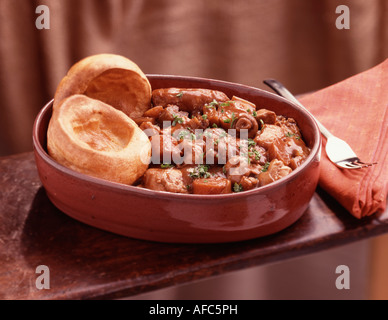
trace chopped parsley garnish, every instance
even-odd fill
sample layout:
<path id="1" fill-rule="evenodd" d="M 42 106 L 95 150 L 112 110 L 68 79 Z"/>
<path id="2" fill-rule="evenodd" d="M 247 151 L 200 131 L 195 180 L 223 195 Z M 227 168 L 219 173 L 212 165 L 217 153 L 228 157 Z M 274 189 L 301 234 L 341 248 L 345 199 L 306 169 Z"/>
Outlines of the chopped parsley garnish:
<path id="1" fill-rule="evenodd" d="M 213 123 L 212 126 L 212 128 L 218 128 L 217 124 L 215 123 Z"/>
<path id="2" fill-rule="evenodd" d="M 181 124 L 183 123 L 183 119 L 177 115 L 173 115 L 173 119 L 172 126 L 176 126 L 177 123 Z"/>
<path id="3" fill-rule="evenodd" d="M 177 98 L 181 98 L 183 96 L 183 92 L 179 92 L 176 96 Z"/>
<path id="4" fill-rule="evenodd" d="M 190 177 L 194 179 L 201 178 L 205 178 L 205 179 L 210 177 L 211 176 L 209 172 L 208 173 L 209 167 L 206 165 L 199 165 L 195 168 L 191 169 L 191 171 L 189 174 Z"/>
<path id="5" fill-rule="evenodd" d="M 232 114 L 231 119 L 227 118 L 229 119 L 224 119 L 223 122 L 226 123 L 230 123 L 230 128 L 232 128 L 235 121 L 236 119 L 237 121 L 237 118 L 234 112 L 232 112 Z"/>
<path id="6" fill-rule="evenodd" d="M 230 105 L 232 101 L 229 101 L 221 103 L 220 104 L 221 107 L 227 106 L 231 106 Z"/>
<path id="7" fill-rule="evenodd" d="M 237 116 L 236 118 L 234 111 L 232 114 L 232 121 L 230 127 L 232 128 L 234 124 L 235 120 L 237 120 Z"/>
<path id="8" fill-rule="evenodd" d="M 233 191 L 236 192 L 242 192 L 243 190 L 243 186 L 241 184 L 235 183 L 234 182 Z"/>
<path id="9" fill-rule="evenodd" d="M 252 153 L 253 152 L 255 156 L 255 160 L 258 161 L 260 160 L 261 156 L 260 152 L 258 150 L 254 149 L 253 149 Z"/>
<path id="10" fill-rule="evenodd" d="M 295 137 L 295 139 L 300 140 L 300 136 L 299 136 L 294 133 L 288 132 L 284 135 L 287 137 Z"/>
<path id="11" fill-rule="evenodd" d="M 251 163 L 251 158 L 250 160 L 251 152 L 248 152 L 248 154 L 246 153 L 241 153 L 241 157 L 242 156 L 247 159 L 247 162 L 249 166 Z"/>
<path id="12" fill-rule="evenodd" d="M 224 131 L 220 134 L 219 138 L 223 138 L 227 136 L 228 135 L 226 131 Z"/>
<path id="13" fill-rule="evenodd" d="M 214 98 L 214 100 L 205 106 L 208 108 L 214 108 L 219 105 L 218 104 L 218 103 Z"/>
<path id="14" fill-rule="evenodd" d="M 178 140 L 182 140 L 186 138 L 188 136 L 192 134 L 193 133 L 191 133 L 187 130 L 184 130 L 180 131 L 177 137 L 178 137 Z"/>
<path id="15" fill-rule="evenodd" d="M 254 140 L 249 138 L 248 141 L 248 148 L 255 147 L 256 145 L 255 141 Z"/>
<path id="16" fill-rule="evenodd" d="M 203 133 L 204 136 L 208 138 L 212 138 L 213 135 L 212 132 L 206 131 Z"/>
<path id="17" fill-rule="evenodd" d="M 257 116 L 257 112 L 255 111 L 254 110 L 252 114 L 255 118 Z"/>
<path id="18" fill-rule="evenodd" d="M 264 166 L 261 171 L 264 172 L 268 171 L 268 168 L 270 164 L 270 162 L 266 162 Z"/>
<path id="19" fill-rule="evenodd" d="M 202 118 L 205 120 L 209 117 L 205 114 L 201 116 L 203 117 Z"/>
<path id="20" fill-rule="evenodd" d="M 165 164 L 161 164 L 161 168 L 164 169 L 166 169 L 174 167 L 172 164 L 167 164 L 169 163 Z"/>

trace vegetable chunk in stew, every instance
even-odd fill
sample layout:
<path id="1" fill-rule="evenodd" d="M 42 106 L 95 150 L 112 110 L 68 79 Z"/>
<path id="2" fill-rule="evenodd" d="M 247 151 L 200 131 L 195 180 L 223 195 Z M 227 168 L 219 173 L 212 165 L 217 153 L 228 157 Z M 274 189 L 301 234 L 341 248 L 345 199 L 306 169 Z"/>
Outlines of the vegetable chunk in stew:
<path id="1" fill-rule="evenodd" d="M 258 107 L 251 102 L 239 97 L 229 97 L 223 92 L 208 89 L 178 88 L 165 88 L 152 91 L 152 108 L 146 111 L 143 116 L 135 120 L 140 127 L 149 137 L 152 147 L 152 158 L 148 169 L 139 183 L 140 187 L 161 191 L 189 194 L 220 194 L 242 192 L 269 184 L 286 176 L 302 164 L 310 152 L 294 119 L 285 117 L 265 108 Z"/>

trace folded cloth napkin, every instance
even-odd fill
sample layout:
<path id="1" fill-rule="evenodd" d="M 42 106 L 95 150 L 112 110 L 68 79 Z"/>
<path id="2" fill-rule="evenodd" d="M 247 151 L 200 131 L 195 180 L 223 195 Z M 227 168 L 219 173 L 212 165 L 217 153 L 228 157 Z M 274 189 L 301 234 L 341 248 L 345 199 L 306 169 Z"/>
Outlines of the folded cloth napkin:
<path id="1" fill-rule="evenodd" d="M 300 101 L 320 122 L 336 136 L 346 141 L 363 162 L 377 162 L 378 164 L 368 168 L 353 170 L 340 169 L 330 162 L 324 150 L 327 139 L 323 139 L 323 146 L 320 179 L 319 184 L 356 218 L 361 218 L 385 210 L 387 201 L 388 179 L 388 74 L 388 59 L 379 65 L 345 80 L 316 92 L 302 97 Z"/>

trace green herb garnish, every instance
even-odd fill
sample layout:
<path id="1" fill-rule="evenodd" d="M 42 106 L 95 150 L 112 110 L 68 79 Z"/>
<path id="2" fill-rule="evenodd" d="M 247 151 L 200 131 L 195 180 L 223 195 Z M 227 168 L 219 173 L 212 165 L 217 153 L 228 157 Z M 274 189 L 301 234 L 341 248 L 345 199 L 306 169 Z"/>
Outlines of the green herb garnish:
<path id="1" fill-rule="evenodd" d="M 173 119 L 172 126 L 176 126 L 177 123 L 181 124 L 183 123 L 183 119 L 177 115 L 173 115 Z"/>
<path id="2" fill-rule="evenodd" d="M 224 131 L 220 134 L 219 138 L 223 138 L 227 136 L 228 135 L 226 131 Z"/>
<path id="3" fill-rule="evenodd" d="M 255 156 L 255 160 L 258 161 L 260 160 L 261 156 L 261 155 L 258 150 L 254 149 L 253 149 L 252 153 L 253 152 Z"/>
<path id="4" fill-rule="evenodd" d="M 215 99 L 207 105 L 205 106 L 208 108 L 213 108 L 219 105 L 218 104 L 218 103 Z"/>
<path id="5" fill-rule="evenodd" d="M 232 128 L 234 124 L 235 120 L 237 120 L 237 116 L 236 118 L 234 111 L 232 114 L 232 121 L 230 125 L 230 128 Z"/>
<path id="6" fill-rule="evenodd" d="M 211 176 L 209 172 L 208 173 L 209 167 L 206 165 L 199 165 L 195 168 L 191 169 L 191 171 L 189 174 L 190 177 L 194 179 L 201 178 L 208 178 Z"/>
<path id="7" fill-rule="evenodd" d="M 213 134 L 211 132 L 205 131 L 203 134 L 204 136 L 208 138 L 212 138 Z"/>
<path id="8" fill-rule="evenodd" d="M 300 140 L 300 136 L 299 136 L 294 133 L 288 132 L 284 135 L 287 137 L 295 137 L 295 139 Z"/>
<path id="9" fill-rule="evenodd" d="M 184 139 L 191 134 L 190 132 L 186 130 L 183 130 L 179 132 L 178 136 L 178 140 L 182 140 Z"/>
<path id="10" fill-rule="evenodd" d="M 255 141 L 254 140 L 249 138 L 248 141 L 248 148 L 255 147 L 256 145 Z"/>
<path id="11" fill-rule="evenodd" d="M 261 171 L 264 172 L 268 171 L 268 168 L 270 164 L 270 162 L 266 162 L 264 166 Z"/>
<path id="12" fill-rule="evenodd" d="M 233 190 L 235 192 L 242 192 L 243 190 L 243 186 L 240 184 L 234 183 Z"/>
<path id="13" fill-rule="evenodd" d="M 161 164 L 161 168 L 164 169 L 166 169 L 174 167 L 172 164 L 167 164 L 169 163 L 165 164 Z"/>
<path id="14" fill-rule="evenodd" d="M 183 96 L 183 92 L 179 92 L 176 96 L 177 98 L 181 98 Z"/>
<path id="15" fill-rule="evenodd" d="M 228 101 L 226 102 L 220 103 L 220 106 L 224 107 L 225 106 L 230 106 L 230 105 L 232 101 Z"/>

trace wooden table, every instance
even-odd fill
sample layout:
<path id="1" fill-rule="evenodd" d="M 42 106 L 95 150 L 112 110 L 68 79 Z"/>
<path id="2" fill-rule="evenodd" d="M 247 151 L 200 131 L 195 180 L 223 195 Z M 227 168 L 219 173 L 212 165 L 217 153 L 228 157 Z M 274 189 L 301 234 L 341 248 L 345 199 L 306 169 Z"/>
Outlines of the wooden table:
<path id="1" fill-rule="evenodd" d="M 127 238 L 99 230 L 74 220 L 55 208 L 47 197 L 39 179 L 32 152 L 0 158 L 0 299 L 109 299 L 126 297 L 161 288 L 189 282 L 233 271 L 299 256 L 342 245 L 388 232 L 388 212 L 359 220 L 354 218 L 326 193 L 318 188 L 307 211 L 299 221 L 287 229 L 277 234 L 263 238 L 236 243 L 204 245 L 170 244 L 157 243 Z M 50 274 L 50 289 L 37 289 L 36 280 L 40 274 L 35 271 L 39 265 L 48 266 Z"/>

